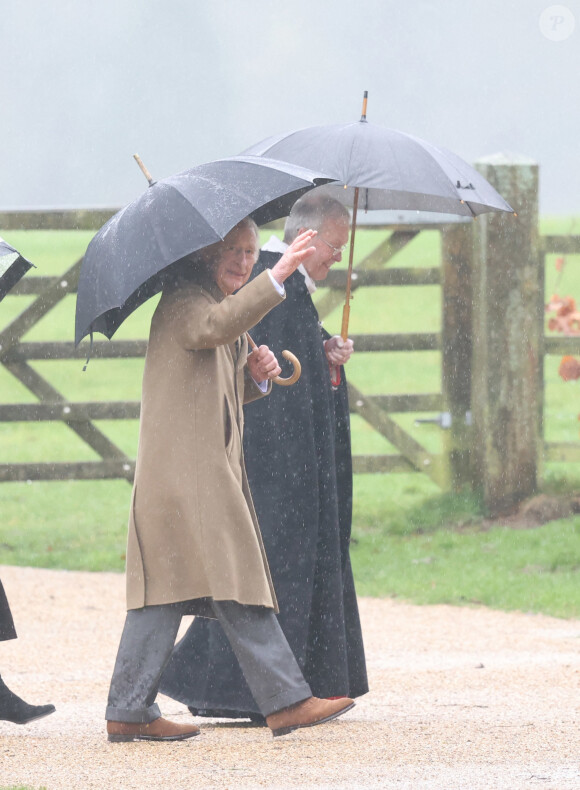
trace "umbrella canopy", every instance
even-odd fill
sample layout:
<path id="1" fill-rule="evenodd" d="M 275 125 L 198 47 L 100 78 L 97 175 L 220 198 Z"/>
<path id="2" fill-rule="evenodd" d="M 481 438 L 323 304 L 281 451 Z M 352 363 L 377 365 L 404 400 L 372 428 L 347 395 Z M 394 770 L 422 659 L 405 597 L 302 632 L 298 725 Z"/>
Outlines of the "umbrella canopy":
<path id="1" fill-rule="evenodd" d="M 364 116 L 361 120 L 353 123 L 310 127 L 268 138 L 247 149 L 243 154 L 271 157 L 317 170 L 335 179 L 337 183 L 324 189 L 346 205 L 354 206 L 355 188 L 359 189 L 358 206 L 364 210 L 384 209 L 417 210 L 471 216 L 493 211 L 514 212 L 511 207 L 475 169 L 451 152 L 408 134 L 369 123 Z"/>
<path id="2" fill-rule="evenodd" d="M 77 296 L 75 338 L 76 345 L 87 335 L 97 331 L 110 338 L 129 314 L 161 289 L 163 281 L 161 274 L 168 266 L 205 247 L 221 240 L 240 221 L 247 216 L 262 224 L 287 215 L 294 202 L 307 191 L 332 179 L 302 167 L 259 157 L 239 156 L 207 163 L 151 184 L 146 192 L 111 218 L 89 243 L 81 268 Z"/>
<path id="3" fill-rule="evenodd" d="M 24 275 L 29 269 L 35 266 L 27 260 L 15 249 L 0 237 L 0 301 L 4 298 L 11 289 Z"/>
<path id="4" fill-rule="evenodd" d="M 413 210 L 453 214 L 473 217 L 482 213 L 496 211 L 514 212 L 512 208 L 476 170 L 453 153 L 411 135 L 369 123 L 366 118 L 367 92 L 364 92 L 362 119 L 355 123 L 310 127 L 268 138 L 247 149 L 243 154 L 270 157 L 320 170 L 336 181 L 323 189 L 344 204 L 353 208 L 352 224 L 345 303 L 343 309 L 341 335 L 345 341 L 348 333 L 354 246 L 358 205 L 365 210 L 384 209 Z"/>

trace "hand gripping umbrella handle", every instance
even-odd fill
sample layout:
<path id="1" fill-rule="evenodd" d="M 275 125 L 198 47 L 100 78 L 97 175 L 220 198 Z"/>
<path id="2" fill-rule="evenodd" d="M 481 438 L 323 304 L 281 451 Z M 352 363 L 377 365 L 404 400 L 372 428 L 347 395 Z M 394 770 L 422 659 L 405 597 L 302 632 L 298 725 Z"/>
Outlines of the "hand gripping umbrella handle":
<path id="1" fill-rule="evenodd" d="M 295 383 L 300 378 L 301 372 L 301 365 L 297 357 L 288 350 L 283 350 L 281 355 L 293 365 L 293 372 L 290 377 L 284 378 L 277 375 L 273 380 L 275 383 L 281 386 L 289 386 Z M 257 345 L 248 333 L 245 333 L 252 348 L 252 349 L 256 349 Z"/>

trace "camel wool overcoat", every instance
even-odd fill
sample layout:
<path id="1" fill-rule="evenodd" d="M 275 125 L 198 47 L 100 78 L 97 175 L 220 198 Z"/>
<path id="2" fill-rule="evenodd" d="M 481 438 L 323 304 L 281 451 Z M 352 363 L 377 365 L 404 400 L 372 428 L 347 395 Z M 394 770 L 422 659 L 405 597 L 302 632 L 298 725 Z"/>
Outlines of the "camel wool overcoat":
<path id="1" fill-rule="evenodd" d="M 242 444 L 243 404 L 264 394 L 246 372 L 247 344 L 245 333 L 283 299 L 266 271 L 235 294 L 225 297 L 206 272 L 198 272 L 165 289 L 152 319 L 143 380 L 139 441 L 127 546 L 127 609 L 187 601 L 190 614 L 212 616 L 209 600 L 234 600 L 243 604 L 264 606 L 279 611 L 245 472 Z"/>

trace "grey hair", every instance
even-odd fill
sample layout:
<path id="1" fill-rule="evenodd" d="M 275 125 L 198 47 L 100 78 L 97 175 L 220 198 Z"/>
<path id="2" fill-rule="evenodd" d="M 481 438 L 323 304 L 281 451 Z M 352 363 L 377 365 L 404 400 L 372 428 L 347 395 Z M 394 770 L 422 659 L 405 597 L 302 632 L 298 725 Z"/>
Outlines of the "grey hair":
<path id="1" fill-rule="evenodd" d="M 253 231 L 256 238 L 256 244 L 255 263 L 259 257 L 260 243 L 260 235 L 259 228 L 257 224 L 251 217 L 247 216 L 238 223 L 230 232 L 237 230 L 242 230 L 247 229 Z"/>
<path id="2" fill-rule="evenodd" d="M 238 223 L 230 232 L 234 230 L 243 229 L 249 229 L 253 230 L 258 242 L 260 237 L 258 225 L 256 223 L 251 217 L 247 216 Z"/>
<path id="3" fill-rule="evenodd" d="M 310 229 L 318 231 L 327 220 L 350 223 L 350 216 L 348 210 L 338 200 L 323 193 L 309 192 L 301 197 L 293 206 L 285 224 L 284 235 L 284 242 L 290 244 L 296 237 L 301 228 Z"/>
<path id="4" fill-rule="evenodd" d="M 248 229 L 253 231 L 256 239 L 256 246 L 255 261 L 257 261 L 259 255 L 260 241 L 259 229 L 256 223 L 251 217 L 247 216 L 241 220 L 232 228 L 228 232 L 226 236 L 235 231 Z M 215 261 L 220 254 L 224 240 L 211 245 L 201 250 L 198 254 L 201 259 L 207 263 L 211 263 Z"/>

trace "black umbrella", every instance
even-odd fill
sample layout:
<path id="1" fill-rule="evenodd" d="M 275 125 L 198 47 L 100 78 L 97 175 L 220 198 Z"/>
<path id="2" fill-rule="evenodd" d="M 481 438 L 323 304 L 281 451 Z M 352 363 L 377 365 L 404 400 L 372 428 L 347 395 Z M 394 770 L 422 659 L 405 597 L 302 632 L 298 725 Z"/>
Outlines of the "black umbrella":
<path id="1" fill-rule="evenodd" d="M 162 273 L 168 266 L 205 247 L 221 240 L 244 217 L 251 216 L 259 225 L 287 215 L 293 203 L 305 192 L 332 179 L 298 166 L 259 157 L 241 156 L 210 162 L 156 182 L 149 178 L 151 186 L 144 194 L 113 216 L 94 237 L 87 248 L 80 272 L 76 308 L 75 344 L 79 343 L 86 335 L 99 332 L 110 338 L 131 312 L 163 287 Z"/>
<path id="2" fill-rule="evenodd" d="M 4 298 L 11 289 L 26 273 L 29 269 L 35 266 L 27 260 L 15 249 L 0 237 L 0 301 Z"/>
<path id="3" fill-rule="evenodd" d="M 314 169 L 329 176 L 337 182 L 323 189 L 353 210 L 346 302 L 343 317 L 342 337 L 347 338 L 350 289 L 357 209 L 359 205 L 366 210 L 383 209 L 414 210 L 447 213 L 472 217 L 482 213 L 497 211 L 513 212 L 512 208 L 475 169 L 451 152 L 408 134 L 369 123 L 366 118 L 367 93 L 365 91 L 361 121 L 347 124 L 310 127 L 270 137 L 247 149 L 243 154 L 270 157 Z"/>

